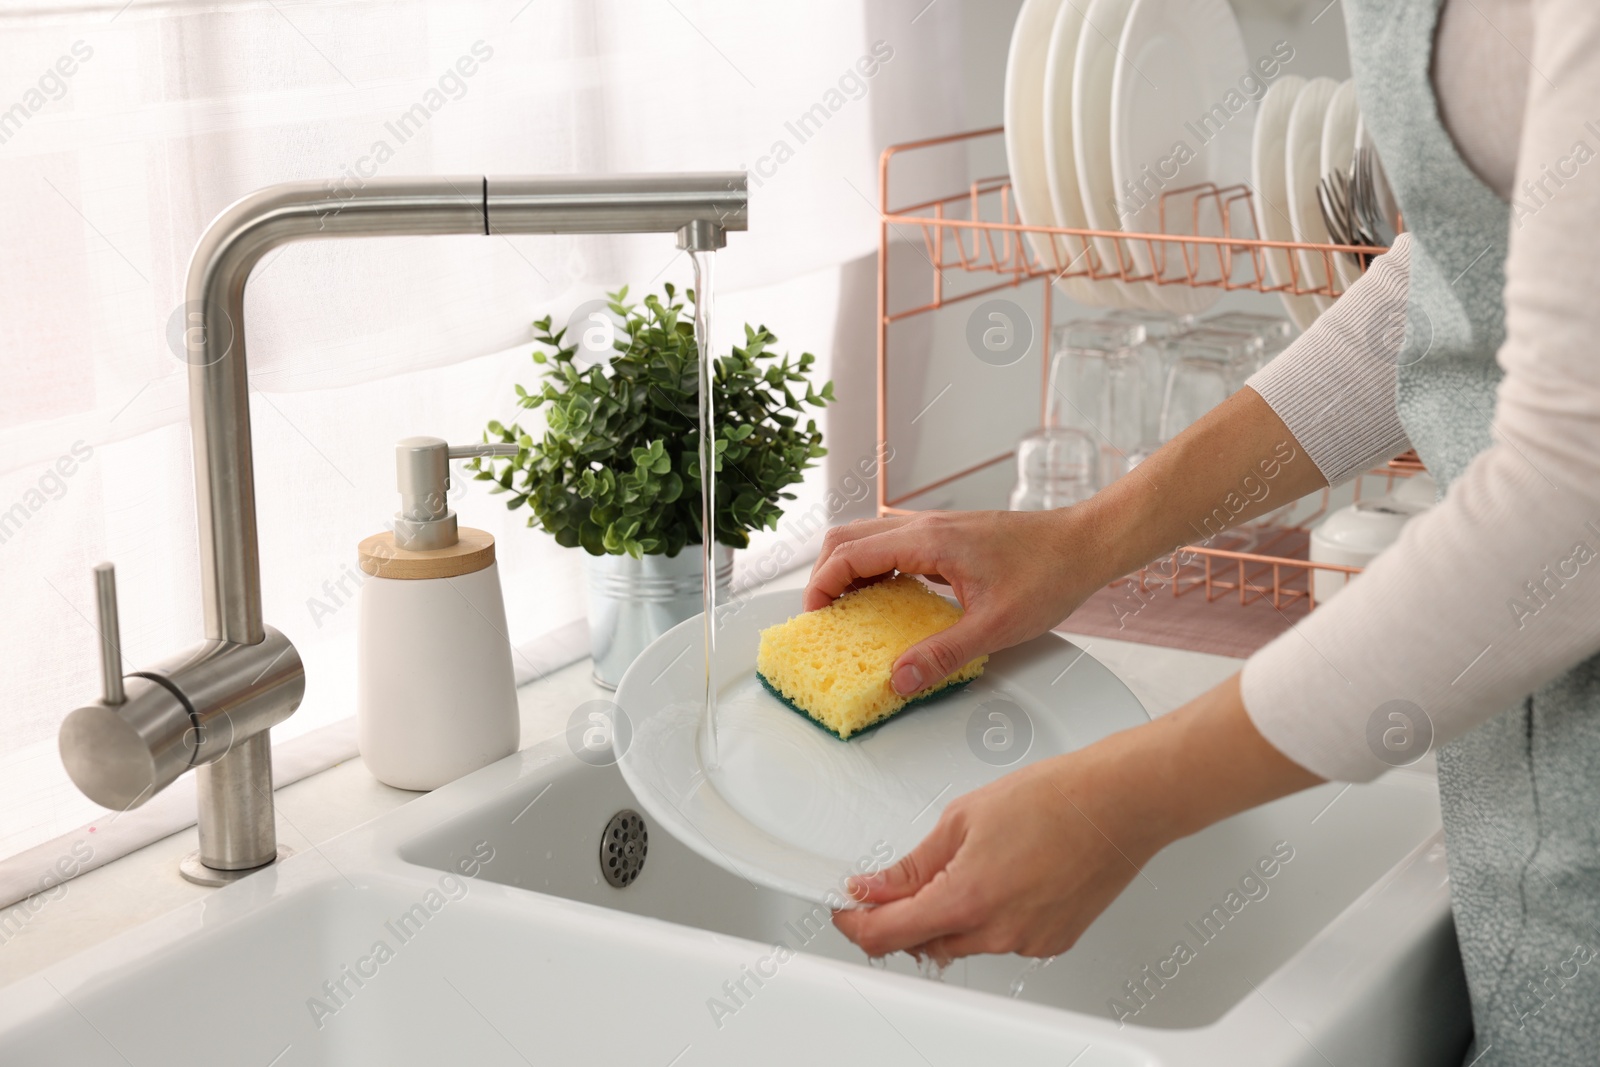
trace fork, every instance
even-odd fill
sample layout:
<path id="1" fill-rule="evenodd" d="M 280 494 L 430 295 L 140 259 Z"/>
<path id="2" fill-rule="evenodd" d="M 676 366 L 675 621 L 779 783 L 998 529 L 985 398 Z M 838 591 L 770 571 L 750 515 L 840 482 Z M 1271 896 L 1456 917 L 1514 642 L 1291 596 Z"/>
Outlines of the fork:
<path id="1" fill-rule="evenodd" d="M 1356 195 L 1353 185 L 1354 175 L 1337 170 L 1330 172 L 1319 181 L 1317 189 L 1318 203 L 1325 224 L 1333 243 L 1350 246 L 1373 246 L 1377 244 L 1363 228 L 1356 209 Z M 1364 269 L 1372 257 L 1354 253 L 1342 253 Z"/>
<path id="2" fill-rule="evenodd" d="M 1352 165 L 1352 204 L 1358 228 L 1369 238 L 1368 243 L 1385 247 L 1393 243 L 1397 235 L 1397 228 L 1385 207 L 1384 201 L 1392 202 L 1392 197 L 1375 150 L 1364 145 L 1356 149 Z"/>

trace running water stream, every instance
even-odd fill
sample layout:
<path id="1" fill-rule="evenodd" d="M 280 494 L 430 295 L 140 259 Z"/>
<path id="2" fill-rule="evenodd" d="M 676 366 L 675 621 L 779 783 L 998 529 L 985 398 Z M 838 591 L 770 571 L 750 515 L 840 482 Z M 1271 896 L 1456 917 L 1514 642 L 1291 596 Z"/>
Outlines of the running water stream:
<path id="1" fill-rule="evenodd" d="M 707 745 L 707 771 L 714 770 L 719 762 L 713 665 L 715 657 L 716 553 L 714 384 L 715 362 L 712 345 L 711 318 L 713 299 L 713 251 L 693 251 L 691 255 L 695 275 L 694 309 L 694 331 L 698 356 L 698 410 L 702 516 L 701 543 L 703 570 L 704 699 Z"/>
<path id="2" fill-rule="evenodd" d="M 1013 1000 L 1021 997 L 1025 989 L 1028 978 L 1048 967 L 1057 957 L 1053 955 L 1049 957 L 1032 959 L 1019 974 L 1014 977 L 1009 986 L 1009 995 Z"/>

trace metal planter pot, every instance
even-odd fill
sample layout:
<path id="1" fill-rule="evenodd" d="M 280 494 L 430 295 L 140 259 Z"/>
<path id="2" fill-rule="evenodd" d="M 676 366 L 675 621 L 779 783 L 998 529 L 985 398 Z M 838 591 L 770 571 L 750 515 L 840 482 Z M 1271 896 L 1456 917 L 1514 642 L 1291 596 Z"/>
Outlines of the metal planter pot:
<path id="1" fill-rule="evenodd" d="M 585 556 L 589 597 L 589 622 L 594 682 L 613 690 L 630 664 L 652 642 L 670 628 L 702 612 L 703 569 L 699 544 L 686 546 L 675 558 L 649 554 L 638 560 L 626 555 Z M 733 548 L 717 545 L 715 563 L 719 602 L 732 590 Z"/>

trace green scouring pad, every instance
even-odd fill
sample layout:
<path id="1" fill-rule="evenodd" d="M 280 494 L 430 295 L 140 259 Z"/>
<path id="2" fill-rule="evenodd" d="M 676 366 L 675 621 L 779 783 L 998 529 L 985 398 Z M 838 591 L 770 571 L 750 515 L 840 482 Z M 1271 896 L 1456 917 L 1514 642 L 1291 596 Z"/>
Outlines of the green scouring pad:
<path id="1" fill-rule="evenodd" d="M 872 732 L 885 723 L 895 714 L 941 699 L 966 687 L 973 679 L 969 678 L 960 681 L 950 682 L 936 689 L 914 696 L 894 711 L 852 732 L 849 736 L 856 737 Z M 836 730 L 809 713 L 781 692 L 758 670 L 756 676 L 766 690 L 779 700 L 782 704 L 825 732 L 841 740 L 849 739 Z"/>

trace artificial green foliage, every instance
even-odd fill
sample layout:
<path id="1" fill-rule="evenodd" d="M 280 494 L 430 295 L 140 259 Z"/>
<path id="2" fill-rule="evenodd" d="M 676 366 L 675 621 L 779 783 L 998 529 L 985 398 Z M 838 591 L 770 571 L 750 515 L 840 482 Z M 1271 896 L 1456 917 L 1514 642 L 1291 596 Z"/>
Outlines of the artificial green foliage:
<path id="1" fill-rule="evenodd" d="M 540 526 L 565 547 L 581 547 L 592 554 L 675 554 L 701 540 L 698 404 L 699 371 L 692 313 L 670 283 L 663 299 L 651 294 L 639 305 L 627 303 L 627 287 L 607 296 L 618 325 L 611 360 L 585 368 L 573 361 L 579 347 L 565 343 L 566 328 L 552 334 L 550 316 L 534 322 L 539 350 L 531 358 L 545 370 L 537 391 L 516 387 L 519 407 L 545 410 L 546 430 L 538 440 L 515 424 L 488 423 L 485 441 L 519 444 L 515 459 L 473 461 L 476 479 L 495 482 L 493 491 L 511 494 L 507 508 L 530 507 L 529 526 Z M 816 357 L 804 352 L 796 359 L 770 351 L 777 339 L 767 328 L 745 325 L 745 344 L 715 361 L 716 539 L 720 544 L 743 548 L 756 528 L 776 528 L 789 487 L 826 451 L 814 419 L 802 419 L 806 407 L 820 408 L 834 399 L 831 381 L 816 391 L 807 378 Z M 692 308 L 694 291 L 683 292 Z"/>

